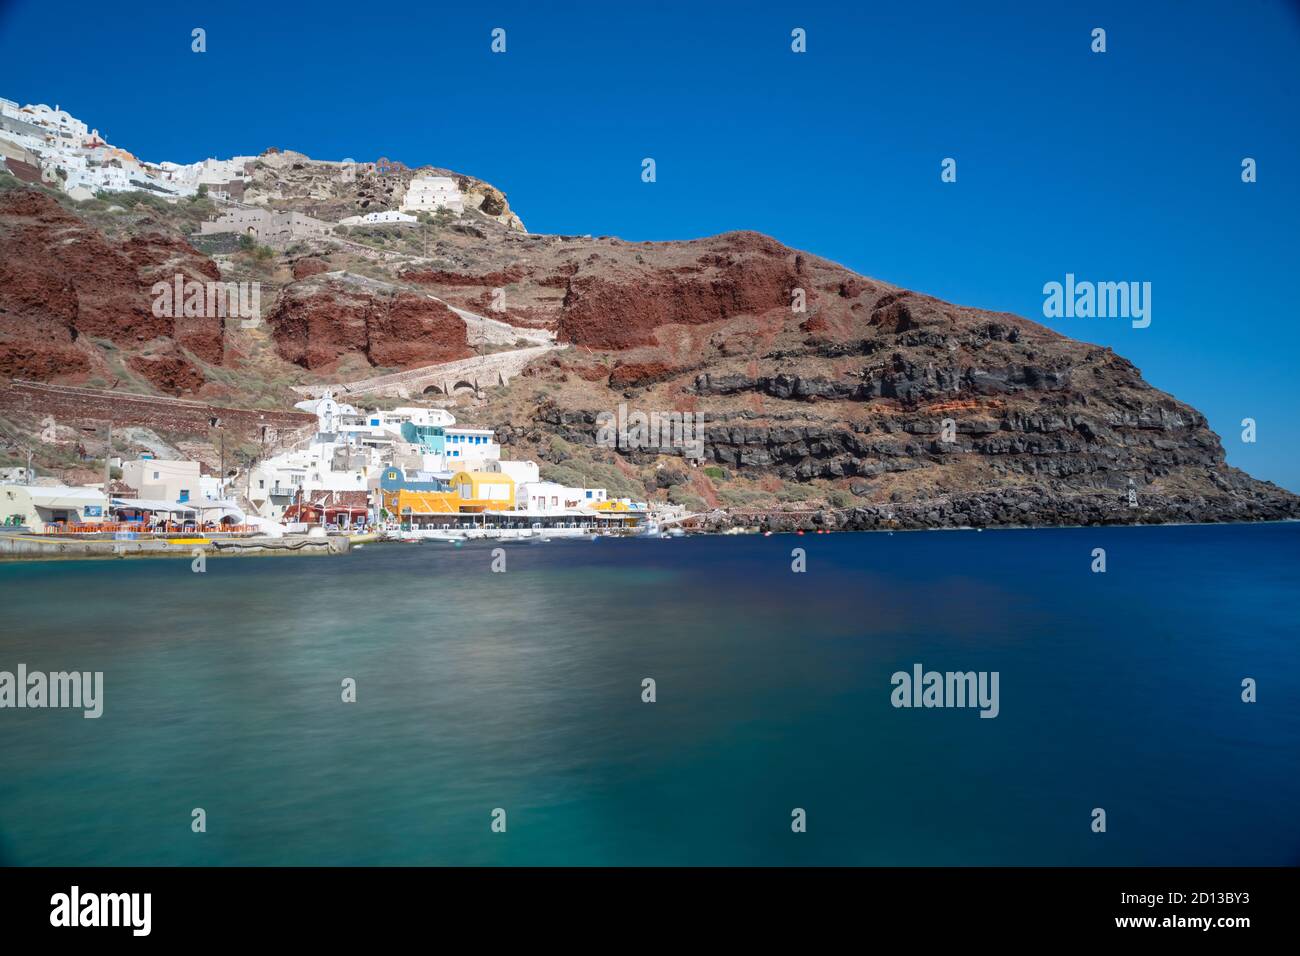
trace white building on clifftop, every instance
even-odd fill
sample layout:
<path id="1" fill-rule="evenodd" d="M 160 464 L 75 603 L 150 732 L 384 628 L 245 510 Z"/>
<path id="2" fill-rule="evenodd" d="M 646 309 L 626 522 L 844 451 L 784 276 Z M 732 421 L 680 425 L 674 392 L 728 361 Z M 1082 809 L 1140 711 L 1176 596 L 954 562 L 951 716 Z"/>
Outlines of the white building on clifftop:
<path id="1" fill-rule="evenodd" d="M 403 213 L 389 210 L 352 216 L 340 220 L 339 224 L 347 226 L 360 225 L 383 225 L 387 224 L 406 225 L 412 225 L 418 222 L 417 217 Z"/>
<path id="2" fill-rule="evenodd" d="M 447 208 L 458 214 L 464 213 L 463 200 L 455 181 L 448 177 L 416 177 L 411 181 L 401 206 L 402 211 L 411 212 L 425 211 L 432 212 L 442 208 Z"/>

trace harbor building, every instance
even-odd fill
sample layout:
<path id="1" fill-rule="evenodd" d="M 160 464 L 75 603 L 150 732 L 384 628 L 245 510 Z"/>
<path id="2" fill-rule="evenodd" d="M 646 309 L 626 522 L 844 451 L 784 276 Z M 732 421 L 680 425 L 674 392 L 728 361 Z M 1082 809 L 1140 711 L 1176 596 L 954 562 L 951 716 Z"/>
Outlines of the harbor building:
<path id="1" fill-rule="evenodd" d="M 59 485 L 14 485 L 0 485 L 0 525 L 9 529 L 22 528 L 38 534 L 46 533 L 70 526 L 103 523 L 109 511 L 108 501 L 103 492 L 97 489 Z"/>
<path id="2" fill-rule="evenodd" d="M 346 490 L 342 491 L 328 491 L 300 492 L 298 499 L 285 510 L 284 521 L 292 523 L 313 523 L 344 530 L 354 530 L 366 527 L 369 522 L 370 510 L 368 493 L 363 490 Z"/>
<path id="3" fill-rule="evenodd" d="M 537 462 L 529 460 L 503 460 L 499 459 L 487 462 L 483 468 L 484 471 L 501 473 L 509 475 L 514 481 L 517 487 L 528 482 L 535 482 L 540 480 L 540 469 Z"/>
<path id="4" fill-rule="evenodd" d="M 407 529 L 417 529 L 442 526 L 448 516 L 460 515 L 461 498 L 453 492 L 417 491 L 400 489 L 395 492 L 381 491 L 384 509 Z M 441 522 L 432 521 L 437 515 L 445 520 Z"/>
<path id="5" fill-rule="evenodd" d="M 380 478 L 380 489 L 386 491 L 406 490 L 424 492 L 450 492 L 453 474 L 448 472 L 433 472 L 419 471 L 411 473 L 397 466 L 384 468 Z"/>
<path id="6" fill-rule="evenodd" d="M 445 429 L 455 421 L 449 413 L 441 412 L 442 418 L 426 416 L 401 422 L 398 433 L 407 442 L 419 446 L 421 453 L 441 457 L 445 455 L 446 441 Z"/>
<path id="7" fill-rule="evenodd" d="M 462 511 L 506 510 L 513 507 L 515 500 L 515 487 L 513 479 L 508 475 L 500 473 L 476 471 L 472 472 L 462 471 L 456 473 L 451 480 L 452 489 L 460 499 L 460 507 Z"/>
<path id="8" fill-rule="evenodd" d="M 485 471 L 488 463 L 500 460 L 501 446 L 493 441 L 494 430 L 457 427 L 445 429 L 445 454 L 447 468 L 468 471 Z"/>
<path id="9" fill-rule="evenodd" d="M 203 497 L 203 484 L 200 465 L 198 461 L 168 460 L 147 458 L 122 462 L 122 481 L 136 490 L 140 498 L 183 504 Z"/>

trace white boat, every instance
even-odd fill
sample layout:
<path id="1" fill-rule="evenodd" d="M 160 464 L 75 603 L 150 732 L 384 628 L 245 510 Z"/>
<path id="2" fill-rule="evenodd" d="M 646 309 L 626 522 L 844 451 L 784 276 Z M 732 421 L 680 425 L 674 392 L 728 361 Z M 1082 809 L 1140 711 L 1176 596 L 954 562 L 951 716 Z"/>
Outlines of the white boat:
<path id="1" fill-rule="evenodd" d="M 427 528 L 398 532 L 393 537 L 404 542 L 430 541 L 441 542 L 459 542 L 479 540 L 500 540 L 504 541 L 523 540 L 544 541 L 554 538 L 584 538 L 593 536 L 593 530 L 590 526 L 584 527 L 551 526 L 542 528 Z"/>

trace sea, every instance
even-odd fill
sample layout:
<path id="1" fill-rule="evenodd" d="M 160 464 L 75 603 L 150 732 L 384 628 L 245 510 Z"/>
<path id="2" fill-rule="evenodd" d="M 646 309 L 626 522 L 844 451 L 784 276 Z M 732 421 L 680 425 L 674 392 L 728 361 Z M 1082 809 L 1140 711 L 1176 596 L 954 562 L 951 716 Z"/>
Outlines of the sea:
<path id="1" fill-rule="evenodd" d="M 1300 862 L 1300 523 L 1246 525 L 737 536 L 498 543 L 369 544 L 344 557 L 211 558 L 199 574 L 187 558 L 0 563 L 0 670 L 103 672 L 101 717 L 75 709 L 0 707 L 0 863 L 12 865 L 1136 865 L 1295 865 Z M 931 706 L 900 706 L 900 677 L 931 672 L 997 676 L 997 714 L 943 691 Z"/>

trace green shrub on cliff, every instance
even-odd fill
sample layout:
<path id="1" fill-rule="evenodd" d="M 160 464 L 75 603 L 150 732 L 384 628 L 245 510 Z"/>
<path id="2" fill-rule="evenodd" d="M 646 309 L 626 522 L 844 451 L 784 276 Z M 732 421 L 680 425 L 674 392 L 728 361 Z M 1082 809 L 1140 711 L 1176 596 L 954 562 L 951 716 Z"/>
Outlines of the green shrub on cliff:
<path id="1" fill-rule="evenodd" d="M 704 501 L 697 496 L 685 490 L 685 486 L 675 485 L 668 490 L 668 499 L 671 503 L 683 506 L 690 511 L 703 511 L 708 510 Z"/>
<path id="2" fill-rule="evenodd" d="M 541 476 L 544 480 L 554 481 L 569 487 L 604 487 L 609 498 L 631 498 L 638 501 L 645 497 L 645 487 L 624 475 L 616 466 L 595 461 L 570 459 L 566 464 L 543 463 L 540 468 Z"/>
<path id="3" fill-rule="evenodd" d="M 842 489 L 831 489 L 827 494 L 827 499 L 833 507 L 843 509 L 853 507 L 855 503 L 855 497 L 849 492 Z"/>

